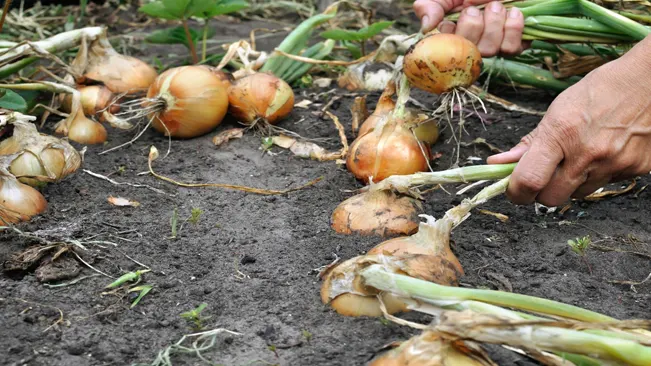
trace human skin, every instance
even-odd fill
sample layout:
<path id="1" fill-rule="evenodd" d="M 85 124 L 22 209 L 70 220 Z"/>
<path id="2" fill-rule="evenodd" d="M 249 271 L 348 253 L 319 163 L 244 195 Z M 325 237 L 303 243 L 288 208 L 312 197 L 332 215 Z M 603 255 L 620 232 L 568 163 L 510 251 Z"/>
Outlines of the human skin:
<path id="1" fill-rule="evenodd" d="M 577 83 L 566 90 L 556 98 L 537 127 L 509 151 L 488 158 L 488 164 L 518 163 L 512 175 L 507 192 L 509 199 L 516 204 L 529 204 L 535 201 L 547 206 L 559 206 L 572 197 L 582 198 L 609 183 L 651 173 L 651 82 L 651 35 L 639 43 L 623 56 L 594 70 Z M 448 11 L 462 5 L 463 1 L 430 0 L 417 0 L 414 5 L 418 15 L 433 17 L 437 20 L 441 9 Z M 427 27 L 440 27 L 440 23 L 426 23 Z M 488 2 L 474 0 L 475 4 Z"/>

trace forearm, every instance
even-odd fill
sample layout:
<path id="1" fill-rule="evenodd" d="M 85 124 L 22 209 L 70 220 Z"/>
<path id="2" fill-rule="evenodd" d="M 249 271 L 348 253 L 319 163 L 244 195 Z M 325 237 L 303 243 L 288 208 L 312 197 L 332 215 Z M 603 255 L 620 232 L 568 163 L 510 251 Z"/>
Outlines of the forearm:
<path id="1" fill-rule="evenodd" d="M 650 35 L 636 45 L 621 58 L 625 66 L 631 68 L 636 71 L 639 72 L 638 77 L 642 77 L 644 75 L 651 75 L 651 35 Z M 642 80 L 647 84 L 648 79 Z"/>

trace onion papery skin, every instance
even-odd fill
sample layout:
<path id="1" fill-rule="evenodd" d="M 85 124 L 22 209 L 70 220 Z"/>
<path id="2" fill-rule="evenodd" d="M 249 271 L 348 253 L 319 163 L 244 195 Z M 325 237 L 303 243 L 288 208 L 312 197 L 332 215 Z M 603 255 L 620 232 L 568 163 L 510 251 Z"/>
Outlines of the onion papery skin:
<path id="1" fill-rule="evenodd" d="M 438 333 L 427 330 L 420 334 L 404 342 L 398 347 L 387 352 L 372 361 L 368 366 L 483 366 L 485 364 L 472 358 L 461 350 L 456 348 L 454 343 L 441 337 Z"/>
<path id="2" fill-rule="evenodd" d="M 377 291 L 371 288 L 365 288 L 356 274 L 357 269 L 364 265 L 365 257 L 354 257 L 327 270 L 324 276 L 324 280 L 322 284 L 320 294 L 322 302 L 329 305 L 341 315 L 354 317 L 363 316 L 379 317 L 383 315 L 379 302 L 376 297 Z M 407 311 L 407 305 L 402 301 L 390 293 L 382 293 L 382 299 L 390 314 Z"/>
<path id="3" fill-rule="evenodd" d="M 385 123 L 379 122 L 376 127 L 364 135 L 360 135 L 352 144 L 346 162 L 348 170 L 358 179 L 366 183 L 372 178 L 372 182 L 379 182 L 392 175 L 406 175 L 428 170 L 428 163 L 431 158 L 430 146 L 424 142 L 419 142 L 411 131 L 400 123 L 395 121 L 390 121 Z"/>
<path id="4" fill-rule="evenodd" d="M 0 141 L 0 155 L 14 155 L 8 159 L 9 172 L 15 176 L 23 183 L 39 188 L 48 182 L 56 182 L 75 172 L 81 165 L 83 157 L 68 142 L 49 135 L 40 134 L 33 123 L 16 121 L 13 124 L 13 131 L 11 136 Z"/>
<path id="5" fill-rule="evenodd" d="M 481 72 L 482 66 L 482 58 L 477 46 L 463 37 L 458 35 L 437 33 L 427 35 L 408 50 L 404 57 L 403 70 L 411 85 L 420 89 L 436 94 L 445 93 L 459 87 L 468 87 L 477 80 Z"/>
<path id="6" fill-rule="evenodd" d="M 136 94 L 147 90 L 157 77 L 157 73 L 155 69 L 143 61 L 133 57 L 120 54 L 112 47 L 104 34 L 90 44 L 88 55 L 88 64 L 83 78 L 97 81 L 101 81 L 108 89 L 114 93 Z M 85 84 L 87 80 L 79 80 Z"/>
<path id="7" fill-rule="evenodd" d="M 246 124 L 253 124 L 260 120 L 271 125 L 286 117 L 292 112 L 294 105 L 294 94 L 292 88 L 283 80 L 273 75 L 265 73 L 254 73 L 235 81 L 229 89 L 228 95 L 229 103 L 229 112 L 240 122 Z"/>
<path id="8" fill-rule="evenodd" d="M 81 97 L 81 102 L 84 113 L 91 116 L 96 114 L 102 110 L 106 110 L 113 114 L 119 112 L 120 108 L 118 104 L 113 104 L 108 108 L 114 97 L 113 93 L 105 86 L 99 85 L 92 85 L 90 86 L 78 86 L 77 89 L 80 93 Z M 67 112 L 71 112 L 72 100 L 72 94 L 68 94 L 63 97 L 62 109 Z"/>
<path id="9" fill-rule="evenodd" d="M 336 207 L 331 217 L 331 227 L 338 233 L 345 234 L 389 236 L 413 234 L 418 229 L 419 221 L 418 214 L 423 210 L 420 202 L 413 198 L 406 196 L 401 196 L 391 191 L 379 190 L 362 193 L 349 198 Z"/>
<path id="10" fill-rule="evenodd" d="M 151 114 L 152 126 L 158 131 L 168 136 L 179 138 L 191 138 L 203 135 L 215 129 L 222 121 L 228 110 L 228 84 L 208 68 L 200 66 L 185 66 L 168 70 L 159 76 L 149 89 L 147 95 L 148 101 L 156 100 L 164 102 L 164 109 Z M 145 102 L 146 108 L 149 102 Z"/>
<path id="11" fill-rule="evenodd" d="M 0 224 L 12 224 L 29 220 L 34 216 L 39 214 L 45 211 L 47 207 L 47 202 L 40 192 L 33 188 L 16 180 L 15 178 L 7 173 L 2 177 L 0 177 Z"/>

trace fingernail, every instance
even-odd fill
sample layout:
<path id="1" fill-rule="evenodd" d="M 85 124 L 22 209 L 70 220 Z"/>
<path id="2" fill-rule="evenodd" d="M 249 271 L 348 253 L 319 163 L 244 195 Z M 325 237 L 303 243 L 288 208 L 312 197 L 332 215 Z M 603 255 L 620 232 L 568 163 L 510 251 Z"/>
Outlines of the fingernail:
<path id="1" fill-rule="evenodd" d="M 516 8 L 518 7 L 513 7 L 509 12 L 509 18 L 519 18 L 521 13 L 520 9 Z"/>
<path id="2" fill-rule="evenodd" d="M 489 5 L 489 9 L 493 12 L 495 13 L 499 13 L 501 12 L 503 7 L 501 3 L 499 2 L 493 2 Z"/>
<path id="3" fill-rule="evenodd" d="M 423 16 L 422 21 L 421 19 L 422 29 L 425 31 L 429 31 L 431 27 L 430 26 L 430 19 L 428 15 L 424 15 L 426 16 Z"/>
<path id="4" fill-rule="evenodd" d="M 479 9 L 475 7 L 468 7 L 466 10 L 466 14 L 473 17 L 479 16 L 481 13 Z"/>

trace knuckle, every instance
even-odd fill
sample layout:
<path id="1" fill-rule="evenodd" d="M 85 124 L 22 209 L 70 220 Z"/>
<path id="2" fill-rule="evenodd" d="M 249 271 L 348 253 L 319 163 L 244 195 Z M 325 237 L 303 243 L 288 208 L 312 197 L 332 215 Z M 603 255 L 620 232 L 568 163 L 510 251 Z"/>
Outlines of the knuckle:
<path id="1" fill-rule="evenodd" d="M 493 56 L 497 54 L 499 50 L 499 46 L 491 42 L 481 42 L 478 46 L 479 51 L 482 56 L 489 57 Z"/>
<path id="2" fill-rule="evenodd" d="M 537 192 L 541 190 L 545 187 L 545 180 L 537 171 L 527 170 L 512 178 L 515 187 L 521 190 L 524 190 L 532 192 Z"/>
<path id="3" fill-rule="evenodd" d="M 520 53 L 521 47 L 518 43 L 510 42 L 506 41 L 508 42 L 504 42 L 501 46 L 500 52 L 503 54 L 508 55 L 516 55 Z"/>

